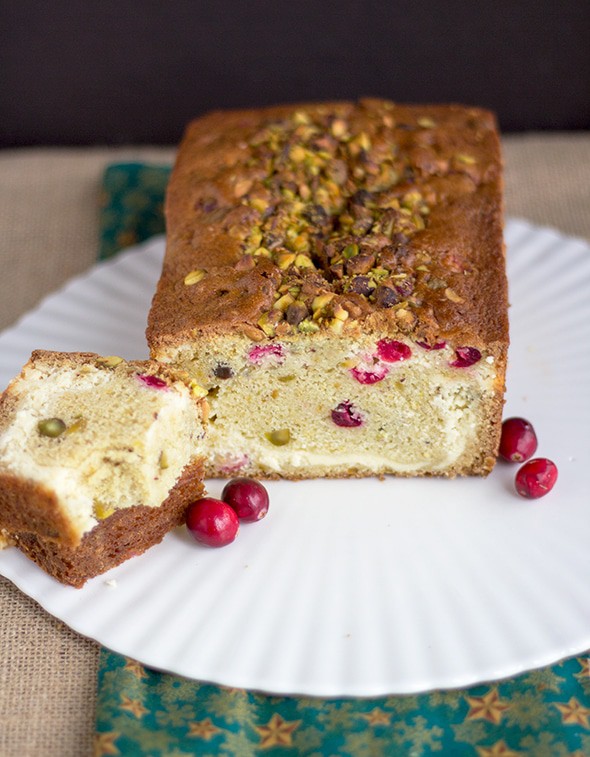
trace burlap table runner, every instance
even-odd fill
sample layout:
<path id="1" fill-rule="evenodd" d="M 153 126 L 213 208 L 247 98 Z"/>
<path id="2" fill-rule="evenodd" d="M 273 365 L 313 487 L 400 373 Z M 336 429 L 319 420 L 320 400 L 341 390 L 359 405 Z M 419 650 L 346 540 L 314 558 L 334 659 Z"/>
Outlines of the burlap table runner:
<path id="1" fill-rule="evenodd" d="M 0 328 L 8 325 L 50 291 L 95 262 L 98 240 L 98 209 L 100 201 L 100 181 L 105 166 L 112 161 L 141 160 L 170 163 L 174 152 L 168 148 L 112 149 L 8 151 L 0 155 L 0 258 Z M 2 578 L 0 590 L 0 755 L 90 755 L 93 734 L 98 647 L 71 631 L 49 616 Z M 506 137 L 505 142 L 507 213 L 590 239 L 590 134 Z"/>

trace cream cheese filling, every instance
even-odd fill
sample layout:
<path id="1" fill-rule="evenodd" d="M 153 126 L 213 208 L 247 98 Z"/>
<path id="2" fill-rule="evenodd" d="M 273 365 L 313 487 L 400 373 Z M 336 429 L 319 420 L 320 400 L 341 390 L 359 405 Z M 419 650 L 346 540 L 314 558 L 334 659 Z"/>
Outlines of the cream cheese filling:
<path id="1" fill-rule="evenodd" d="M 223 450 L 223 455 L 215 462 L 223 464 L 223 457 L 238 460 L 242 458 L 245 449 L 253 461 L 269 472 L 277 473 L 284 472 L 286 468 L 293 469 L 343 470 L 360 469 L 377 473 L 384 471 L 393 471 L 401 473 L 419 472 L 425 470 L 443 470 L 453 466 L 461 457 L 465 451 L 469 437 L 468 430 L 473 433 L 474 424 L 466 418 L 465 410 L 458 409 L 450 413 L 445 425 L 444 434 L 445 441 L 444 454 L 438 454 L 436 462 L 431 460 L 417 459 L 410 461 L 397 458 L 393 450 L 388 454 L 385 445 L 378 451 L 366 452 L 353 447 L 350 451 L 333 451 L 326 453 L 288 446 L 271 449 L 266 445 L 238 434 L 219 435 L 212 430 L 207 442 L 211 449 Z"/>

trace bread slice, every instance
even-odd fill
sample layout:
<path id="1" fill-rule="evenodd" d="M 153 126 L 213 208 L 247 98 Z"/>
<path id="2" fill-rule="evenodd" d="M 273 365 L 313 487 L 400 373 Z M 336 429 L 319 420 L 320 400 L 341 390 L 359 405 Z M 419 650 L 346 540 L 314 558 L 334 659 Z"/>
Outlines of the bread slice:
<path id="1" fill-rule="evenodd" d="M 151 361 L 126 362 L 116 357 L 104 357 L 91 353 L 61 353 L 37 350 L 0 398 L 0 532 L 58 580 L 76 586 L 152 546 L 182 521 L 187 505 L 203 493 L 202 441 L 204 434 L 202 405 L 179 375 Z"/>
<path id="2" fill-rule="evenodd" d="M 488 474 L 495 462 L 500 430 L 508 341 L 507 292 L 502 226 L 502 167 L 495 118 L 488 111 L 460 106 L 402 106 L 379 99 L 354 103 L 325 103 L 212 113 L 189 124 L 166 195 L 167 247 L 163 270 L 150 314 L 147 334 L 153 358 L 186 371 L 209 392 L 208 474 L 298 478 L 324 476 Z"/>

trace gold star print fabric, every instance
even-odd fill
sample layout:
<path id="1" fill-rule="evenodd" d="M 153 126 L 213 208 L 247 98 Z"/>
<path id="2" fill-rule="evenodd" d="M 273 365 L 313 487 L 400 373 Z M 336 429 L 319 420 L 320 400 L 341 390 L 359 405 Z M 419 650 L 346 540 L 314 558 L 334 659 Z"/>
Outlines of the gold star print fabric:
<path id="1" fill-rule="evenodd" d="M 103 649 L 99 677 L 95 755 L 147 755 L 154 757 L 189 755 L 292 755 L 362 757 L 385 757 L 389 755 L 461 755 L 477 757 L 509 757 L 528 755 L 546 757 L 590 754 L 590 681 L 587 657 L 576 657 L 541 671 L 533 671 L 510 680 L 463 690 L 355 700 L 268 696 L 243 690 L 217 687 L 154 671 Z"/>

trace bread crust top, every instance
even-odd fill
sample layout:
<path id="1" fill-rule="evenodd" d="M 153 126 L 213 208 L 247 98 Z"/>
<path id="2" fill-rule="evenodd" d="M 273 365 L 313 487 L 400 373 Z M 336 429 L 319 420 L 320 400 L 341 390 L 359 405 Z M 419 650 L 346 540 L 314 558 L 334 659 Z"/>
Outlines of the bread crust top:
<path id="1" fill-rule="evenodd" d="M 162 273 L 149 316 L 147 335 L 153 355 L 199 338 L 239 332 L 254 340 L 305 337 L 325 328 L 342 335 L 357 330 L 403 335 L 430 344 L 442 341 L 481 348 L 508 344 L 507 291 L 502 233 L 502 168 L 498 133 L 492 112 L 458 105 L 398 105 L 385 100 L 367 99 L 355 103 L 345 102 L 289 105 L 261 109 L 212 112 L 190 123 L 179 150 L 166 198 L 167 246 Z"/>

